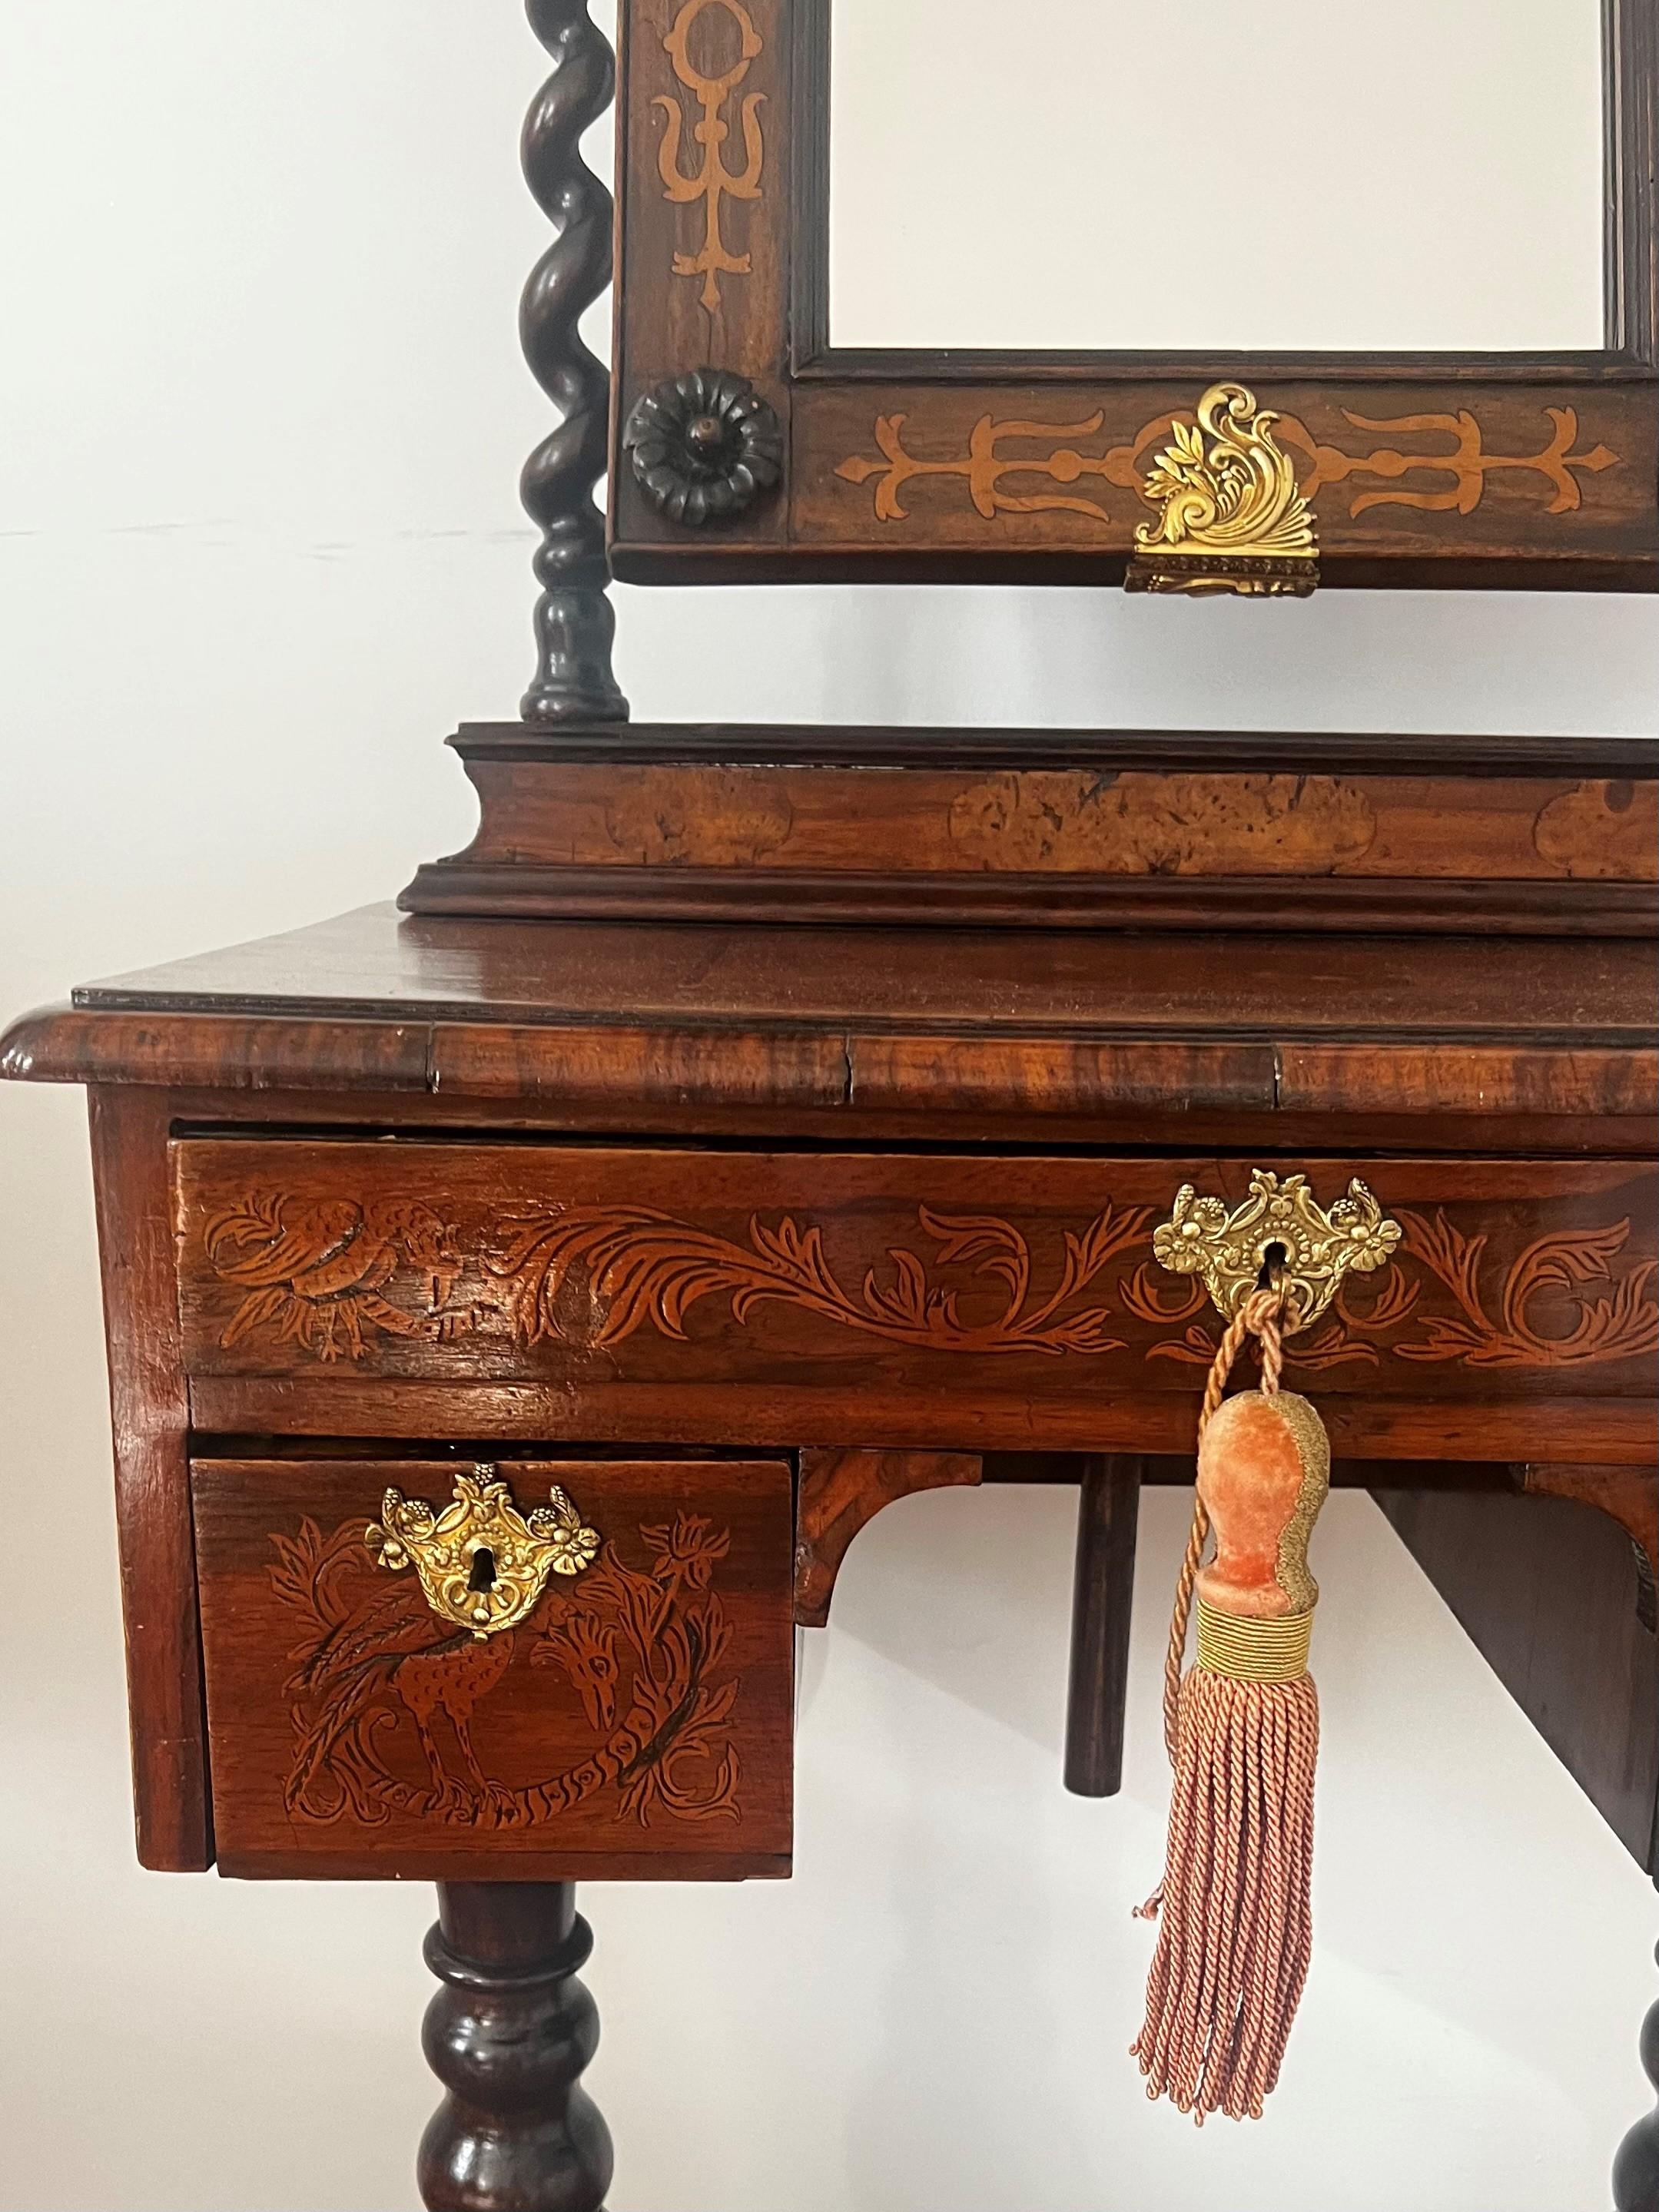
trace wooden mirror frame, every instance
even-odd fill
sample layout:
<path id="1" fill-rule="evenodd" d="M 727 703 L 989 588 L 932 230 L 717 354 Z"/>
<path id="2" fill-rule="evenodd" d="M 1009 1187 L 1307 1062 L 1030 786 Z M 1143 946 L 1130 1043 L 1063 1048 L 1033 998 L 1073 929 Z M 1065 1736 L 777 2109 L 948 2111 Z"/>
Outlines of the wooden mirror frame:
<path id="1" fill-rule="evenodd" d="M 1326 586 L 1659 590 L 1659 0 L 1606 0 L 1607 343 L 1599 353 L 1427 355 L 862 351 L 831 347 L 828 316 L 830 0 L 619 0 L 618 247 L 609 557 L 617 577 L 637 582 L 872 581 L 1108 584 L 1123 580 L 1136 527 L 1156 514 L 1142 487 L 1170 428 L 1218 380 L 1241 382 L 1280 418 L 1277 434 L 1315 514 Z M 739 56 L 721 81 L 701 77 L 687 43 L 705 12 Z M 684 465 L 693 432 L 726 464 L 713 475 Z"/>

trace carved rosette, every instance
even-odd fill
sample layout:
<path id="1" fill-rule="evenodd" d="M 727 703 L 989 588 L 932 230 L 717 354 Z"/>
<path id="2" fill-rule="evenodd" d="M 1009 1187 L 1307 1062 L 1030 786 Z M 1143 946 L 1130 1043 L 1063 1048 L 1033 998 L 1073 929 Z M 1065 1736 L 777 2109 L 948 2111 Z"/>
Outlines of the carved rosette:
<path id="1" fill-rule="evenodd" d="M 624 428 L 623 445 L 629 455 L 635 479 L 647 500 L 671 521 L 694 528 L 736 518 L 775 490 L 782 477 L 783 432 L 777 414 L 746 378 L 706 368 L 661 384 L 637 401 Z"/>

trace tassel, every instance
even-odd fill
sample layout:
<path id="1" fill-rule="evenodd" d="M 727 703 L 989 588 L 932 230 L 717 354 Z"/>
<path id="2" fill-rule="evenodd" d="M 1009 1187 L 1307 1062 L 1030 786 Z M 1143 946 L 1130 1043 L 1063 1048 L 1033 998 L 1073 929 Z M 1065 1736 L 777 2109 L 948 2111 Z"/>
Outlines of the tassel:
<path id="1" fill-rule="evenodd" d="M 1212 1371 L 1200 1419 L 1196 1512 L 1178 1587 L 1166 1674 L 1165 1736 L 1174 1774 L 1165 1877 L 1139 1917 L 1160 1919 L 1142 2029 L 1133 2048 L 1152 2099 L 1165 2095 L 1200 2124 L 1209 2112 L 1258 2118 L 1278 2077 L 1310 1962 L 1314 1786 L 1319 1726 L 1317 1695 L 1307 1667 L 1316 1587 L 1307 1568 L 1308 1536 L 1328 1490 L 1329 1452 L 1324 1429 L 1307 1401 L 1281 1390 L 1283 1295 L 1270 1290 L 1253 1294 L 1226 1333 Z M 1222 1401 L 1231 1369 L 1249 1334 L 1261 1339 L 1263 1388 Z M 1182 1668 L 1194 1590 L 1198 1613 L 1197 1662 L 1182 1680 Z M 1218 1540 L 1212 1562 L 1199 1567 L 1212 1527 Z"/>

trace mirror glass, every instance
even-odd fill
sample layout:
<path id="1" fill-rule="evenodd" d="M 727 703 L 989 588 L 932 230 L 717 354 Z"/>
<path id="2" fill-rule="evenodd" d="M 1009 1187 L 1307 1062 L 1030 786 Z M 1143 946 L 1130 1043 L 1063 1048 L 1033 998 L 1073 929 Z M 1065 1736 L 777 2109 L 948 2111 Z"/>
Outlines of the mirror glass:
<path id="1" fill-rule="evenodd" d="M 831 0 L 830 339 L 839 348 L 1424 351 L 1599 349 L 1603 343 L 1601 0 Z"/>

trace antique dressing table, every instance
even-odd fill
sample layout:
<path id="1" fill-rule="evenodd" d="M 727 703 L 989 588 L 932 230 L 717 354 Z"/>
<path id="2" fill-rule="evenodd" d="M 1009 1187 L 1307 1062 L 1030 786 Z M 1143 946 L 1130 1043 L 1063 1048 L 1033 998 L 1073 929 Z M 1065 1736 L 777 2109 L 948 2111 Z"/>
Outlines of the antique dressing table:
<path id="1" fill-rule="evenodd" d="M 1229 1303 L 1282 1268 L 1308 1291 L 1286 1371 L 1320 1400 L 1343 1482 L 1366 1486 L 1643 1865 L 1657 1869 L 1656 1480 L 1659 754 L 1652 745 L 1472 738 L 631 726 L 611 672 L 608 580 L 1047 580 L 1278 599 L 1340 586 L 1659 587 L 1654 0 L 1606 9 L 1606 331 L 1601 345 L 1331 354 L 878 349 L 836 338 L 830 320 L 829 0 L 630 0 L 625 9 L 615 401 L 575 323 L 611 278 L 611 204 L 576 148 L 611 95 L 611 54 L 580 0 L 530 0 L 555 68 L 526 126 L 526 171 L 558 235 L 526 294 L 526 348 L 560 418 L 524 482 L 540 531 L 538 672 L 518 723 L 464 726 L 453 742 L 481 803 L 473 845 L 419 869 L 399 903 L 84 989 L 10 1029 L 0 1073 L 88 1086 L 108 1334 L 139 1857 L 158 1870 L 438 1883 L 426 2051 L 447 2094 L 419 2154 L 428 2206 L 597 2212 L 612 2170 L 607 2131 L 580 2083 L 597 2038 L 577 1881 L 781 1878 L 791 1870 L 794 1637 L 825 1627 L 848 1547 L 886 1504 L 942 1486 L 1072 1480 L 1080 1509 L 1065 1782 L 1097 1797 L 1118 1788 L 1137 1502 L 1144 1485 L 1189 1482 L 1196 1404 Z M 1659 2115 L 1619 2152 L 1618 2212 L 1659 2212 Z M 1553 1601 L 1518 1620 L 1516 1593 L 1544 1576 Z M 609 545 L 589 493 L 609 471 Z"/>

